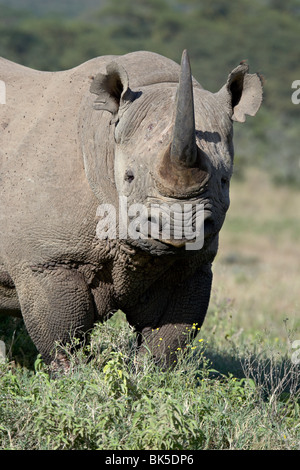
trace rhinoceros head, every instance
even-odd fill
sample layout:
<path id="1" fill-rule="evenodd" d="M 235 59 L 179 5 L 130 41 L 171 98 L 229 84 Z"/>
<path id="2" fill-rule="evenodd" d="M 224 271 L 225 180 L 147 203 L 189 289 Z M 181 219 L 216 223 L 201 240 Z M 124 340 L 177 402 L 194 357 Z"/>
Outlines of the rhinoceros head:
<path id="1" fill-rule="evenodd" d="M 245 122 L 245 114 L 255 115 L 262 101 L 262 86 L 260 78 L 257 74 L 248 74 L 248 64 L 240 64 L 231 72 L 225 85 L 216 93 L 207 92 L 192 78 L 188 54 L 184 50 L 179 74 L 179 81 L 148 84 L 134 91 L 130 89 L 128 75 L 124 67 L 116 62 L 111 63 L 107 68 L 107 75 L 99 74 L 92 85 L 91 92 L 98 95 L 94 108 L 109 111 L 112 115 L 111 125 L 115 125 L 114 134 L 115 145 L 114 154 L 114 167 L 115 183 L 119 195 L 127 198 L 128 207 L 134 204 L 153 208 L 150 215 L 144 214 L 144 221 L 139 220 L 139 229 L 141 238 L 150 240 L 154 238 L 169 246 L 182 247 L 187 240 L 183 232 L 176 236 L 176 219 L 182 222 L 183 206 L 189 203 L 190 213 L 186 216 L 192 220 L 196 214 L 193 208 L 202 203 L 204 210 L 204 238 L 209 242 L 217 235 L 223 223 L 229 204 L 229 183 L 232 172 L 233 158 L 232 128 L 233 121 Z M 150 227 L 156 210 L 157 216 L 162 215 L 161 208 L 171 205 L 174 209 L 171 217 L 162 217 L 159 232 L 156 237 L 150 236 Z M 169 224 L 169 232 L 161 230 Z M 169 237 L 163 237 L 161 233 L 169 233 Z"/>

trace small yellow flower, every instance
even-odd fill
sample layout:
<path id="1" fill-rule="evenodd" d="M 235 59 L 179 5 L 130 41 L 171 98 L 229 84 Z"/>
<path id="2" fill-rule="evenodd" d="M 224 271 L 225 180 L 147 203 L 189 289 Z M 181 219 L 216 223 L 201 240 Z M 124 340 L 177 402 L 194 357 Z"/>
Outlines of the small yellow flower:
<path id="1" fill-rule="evenodd" d="M 197 340 L 200 342 L 201 342 L 204 340 L 202 339 Z"/>
<path id="2" fill-rule="evenodd" d="M 160 336 L 159 340 L 162 341 L 162 338 Z"/>
<path id="3" fill-rule="evenodd" d="M 179 348 L 178 346 L 177 350 L 181 350 L 180 346 Z"/>

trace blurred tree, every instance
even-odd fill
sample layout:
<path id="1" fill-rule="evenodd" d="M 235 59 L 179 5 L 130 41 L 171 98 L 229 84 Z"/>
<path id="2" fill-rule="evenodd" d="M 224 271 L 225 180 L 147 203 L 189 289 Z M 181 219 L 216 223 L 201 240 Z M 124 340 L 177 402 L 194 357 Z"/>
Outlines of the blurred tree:
<path id="1" fill-rule="evenodd" d="M 111 0 L 107 6 L 100 10 L 97 18 L 99 26 L 105 29 L 113 44 L 122 49 L 122 53 L 128 51 L 132 51 L 138 49 L 150 49 L 161 53 L 168 41 L 173 42 L 177 34 L 185 26 L 178 12 L 172 10 L 169 3 L 165 0 L 141 0 L 137 3 L 127 0 L 120 2 L 117 0 Z"/>
<path id="2" fill-rule="evenodd" d="M 70 14 L 66 17 L 50 15 L 38 17 L 20 10 L 14 11 L 2 4 L 10 0 L 0 0 L 0 55 L 31 67 L 46 70 L 56 70 L 70 68 L 96 56 L 108 54 L 122 54 L 136 50 L 152 50 L 179 62 L 183 48 L 189 50 L 194 75 L 205 88 L 215 92 L 224 84 L 231 69 L 244 59 L 250 63 L 250 71 L 257 71 L 264 75 L 265 80 L 263 109 L 255 120 L 249 119 L 249 126 L 236 126 L 236 140 L 243 144 L 236 147 L 241 149 L 237 158 L 242 164 L 262 162 L 262 154 L 267 160 L 266 166 L 274 160 L 274 153 L 278 159 L 277 170 L 273 169 L 274 175 L 280 167 L 281 180 L 292 180 L 300 183 L 298 140 L 300 105 L 294 105 L 291 100 L 291 83 L 300 78 L 300 61 L 299 30 L 300 0 L 243 0 L 235 1 L 215 0 L 211 2 L 204 0 L 140 0 L 136 3 L 129 0 L 116 1 L 90 0 L 90 4 L 99 4 L 99 9 L 84 12 L 84 16 L 73 18 L 75 9 L 83 13 L 78 1 L 60 0 L 62 9 L 70 8 Z M 23 9 L 25 4 L 22 0 L 14 0 L 14 4 Z M 30 0 L 32 7 L 39 0 Z"/>

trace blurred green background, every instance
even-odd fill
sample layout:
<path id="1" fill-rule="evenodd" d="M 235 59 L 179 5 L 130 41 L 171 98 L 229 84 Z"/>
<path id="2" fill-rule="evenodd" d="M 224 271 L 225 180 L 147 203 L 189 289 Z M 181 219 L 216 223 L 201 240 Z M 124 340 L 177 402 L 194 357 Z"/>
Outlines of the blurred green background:
<path id="1" fill-rule="evenodd" d="M 242 60 L 247 60 L 250 65 L 250 72 L 260 72 L 265 78 L 265 91 L 264 106 L 255 119 L 250 119 L 246 126 L 236 126 L 236 175 L 241 175 L 245 166 L 255 164 L 267 170 L 277 184 L 288 184 L 300 187 L 300 173 L 299 130 L 300 107 L 291 103 L 292 82 L 300 78 L 300 0 L 242 0 L 234 1 L 216 0 L 212 1 L 198 0 L 109 0 L 9 0 L 0 0 L 0 56 L 40 70 L 58 70 L 70 68 L 96 56 L 110 54 L 122 54 L 137 50 L 150 50 L 179 61 L 183 49 L 187 48 L 191 57 L 193 73 L 203 86 L 211 91 L 217 91 L 224 83 L 230 70 Z"/>

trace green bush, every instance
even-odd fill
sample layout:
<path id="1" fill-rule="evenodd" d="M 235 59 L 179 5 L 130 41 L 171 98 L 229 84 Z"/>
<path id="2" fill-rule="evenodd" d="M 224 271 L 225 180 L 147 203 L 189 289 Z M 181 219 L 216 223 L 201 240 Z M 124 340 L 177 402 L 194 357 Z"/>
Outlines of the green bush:
<path id="1" fill-rule="evenodd" d="M 215 369 L 209 357 L 209 344 L 198 337 L 185 356 L 180 358 L 174 370 L 162 372 L 147 356 L 144 363 L 137 366 L 134 361 L 133 332 L 122 318 L 117 318 L 118 327 L 112 322 L 97 326 L 92 335 L 91 342 L 76 353 L 71 353 L 71 348 L 65 349 L 71 360 L 71 372 L 52 379 L 39 356 L 35 362 L 35 370 L 29 370 L 10 362 L 0 365 L 0 449 L 78 449 L 129 450 L 150 449 L 154 450 L 241 449 L 296 449 L 299 444 L 299 407 L 296 388 L 283 392 L 282 386 L 267 389 L 269 377 L 266 367 L 267 361 L 260 355 L 255 365 L 244 357 L 244 377 L 238 377 L 229 372 L 231 363 L 227 363 L 227 374 Z M 273 385 L 281 380 L 279 376 L 273 376 Z M 291 364 L 287 364 L 284 373 L 291 371 Z"/>

